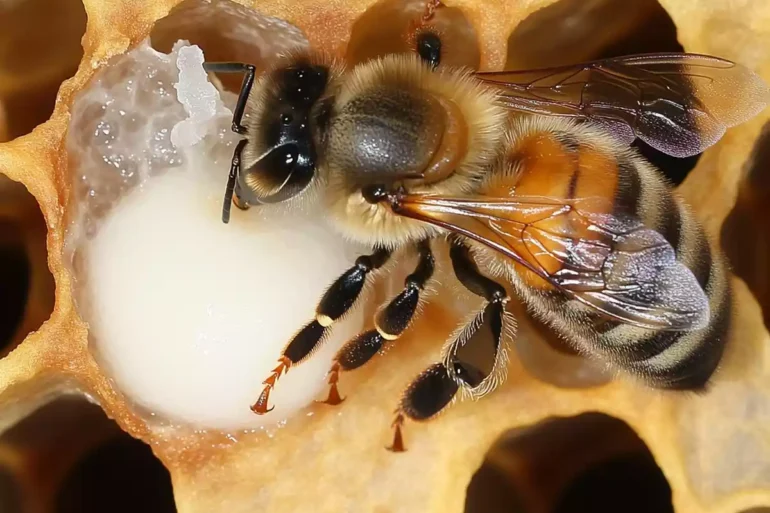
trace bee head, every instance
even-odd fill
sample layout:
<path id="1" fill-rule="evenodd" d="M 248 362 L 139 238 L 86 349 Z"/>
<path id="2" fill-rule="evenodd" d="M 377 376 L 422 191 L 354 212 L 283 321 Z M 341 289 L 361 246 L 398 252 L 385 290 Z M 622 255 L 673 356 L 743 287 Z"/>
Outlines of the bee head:
<path id="1" fill-rule="evenodd" d="M 258 83 L 247 134 L 250 144 L 245 145 L 236 193 L 240 204 L 276 203 L 292 198 L 304 190 L 310 183 L 315 173 L 317 157 L 313 134 L 314 129 L 312 117 L 314 107 L 326 90 L 330 75 L 329 66 L 316 63 L 303 55 L 292 59 L 264 75 Z"/>

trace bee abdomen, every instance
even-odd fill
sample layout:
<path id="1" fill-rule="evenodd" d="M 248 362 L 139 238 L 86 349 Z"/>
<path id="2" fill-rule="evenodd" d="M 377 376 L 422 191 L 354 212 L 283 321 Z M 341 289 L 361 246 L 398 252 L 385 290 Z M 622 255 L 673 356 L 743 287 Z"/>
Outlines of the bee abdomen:
<path id="1" fill-rule="evenodd" d="M 705 328 L 688 331 L 668 331 L 647 329 L 608 319 L 595 310 L 550 288 L 538 287 L 517 271 L 512 278 L 515 286 L 534 313 L 583 353 L 601 358 L 620 370 L 635 375 L 653 387 L 675 389 L 701 389 L 708 383 L 721 360 L 729 334 L 732 302 L 728 273 L 718 248 L 712 244 L 702 227 L 654 168 L 633 151 L 613 144 L 611 139 L 592 129 L 533 118 L 517 126 L 511 154 L 518 174 L 513 176 L 519 194 L 522 186 L 545 191 L 539 194 L 553 194 L 554 190 L 565 197 L 604 196 L 612 199 L 612 215 L 620 218 L 631 216 L 662 235 L 675 251 L 676 258 L 692 272 L 709 303 L 709 322 Z M 552 145 L 549 151 L 528 151 L 534 143 Z"/>
<path id="2" fill-rule="evenodd" d="M 713 247 L 703 229 L 686 207 L 670 191 L 651 168 L 637 158 L 629 157 L 621 159 L 619 181 L 635 184 L 638 188 L 637 201 L 624 203 L 625 208 L 637 209 L 635 214 L 647 224 L 663 235 L 675 250 L 678 260 L 690 269 L 708 298 L 710 311 L 710 322 L 704 329 L 689 331 L 659 331 L 639 328 L 618 323 L 604 330 L 595 341 L 608 358 L 619 367 L 640 377 L 652 386 L 675 389 L 699 389 L 705 386 L 717 368 L 723 354 L 730 327 L 732 295 L 727 271 L 718 249 Z M 622 175 L 634 172 L 635 177 Z"/>
<path id="3" fill-rule="evenodd" d="M 729 332 L 731 312 L 731 291 L 723 270 L 714 270 L 722 275 L 715 286 L 706 291 L 710 301 L 711 313 L 709 325 L 705 329 L 690 331 L 655 331 L 620 324 L 599 336 L 595 342 L 614 364 L 620 368 L 640 377 L 651 385 L 662 388 L 685 389 L 696 389 L 703 388 L 716 370 L 723 353 Z M 720 266 L 714 262 L 714 267 Z"/>

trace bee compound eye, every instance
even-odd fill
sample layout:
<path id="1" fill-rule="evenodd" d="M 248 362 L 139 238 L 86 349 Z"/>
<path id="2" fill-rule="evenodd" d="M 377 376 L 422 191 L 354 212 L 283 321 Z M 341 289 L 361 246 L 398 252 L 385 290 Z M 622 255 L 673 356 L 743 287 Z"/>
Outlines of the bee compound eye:
<path id="1" fill-rule="evenodd" d="M 293 147 L 285 149 L 282 153 L 282 157 L 283 165 L 288 168 L 292 168 L 296 165 L 298 158 L 298 151 Z"/>
<path id="2" fill-rule="evenodd" d="M 257 202 L 264 202 L 271 199 L 280 194 L 292 178 L 297 167 L 300 158 L 299 149 L 295 144 L 284 144 L 271 150 L 243 173 L 244 184 Z"/>
<path id="3" fill-rule="evenodd" d="M 274 149 L 267 154 L 264 159 L 264 167 L 270 174 L 274 176 L 275 180 L 283 183 L 288 175 L 293 171 L 297 164 L 299 159 L 299 150 L 294 144 L 287 144 Z"/>

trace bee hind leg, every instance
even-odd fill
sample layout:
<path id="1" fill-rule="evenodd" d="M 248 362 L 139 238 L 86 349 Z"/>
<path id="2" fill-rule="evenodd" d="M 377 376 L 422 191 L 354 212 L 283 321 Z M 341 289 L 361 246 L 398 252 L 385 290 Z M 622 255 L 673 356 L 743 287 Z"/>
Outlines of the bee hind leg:
<path id="1" fill-rule="evenodd" d="M 434 364 L 417 376 L 404 392 L 393 423 L 394 434 L 393 443 L 388 449 L 395 452 L 404 452 L 402 427 L 406 418 L 418 421 L 428 420 L 436 416 L 450 404 L 461 389 L 476 397 L 486 394 L 504 379 L 505 363 L 504 339 L 512 337 L 512 320 L 506 312 L 505 307 L 508 297 L 504 287 L 480 273 L 466 246 L 456 242 L 449 251 L 454 270 L 460 282 L 468 289 L 486 300 L 484 306 L 458 331 L 451 337 L 442 362 Z"/>
<path id="2" fill-rule="evenodd" d="M 478 397 L 489 392 L 504 380 L 507 363 L 506 342 L 513 338 L 515 330 L 515 320 L 504 308 L 509 299 L 504 287 L 495 281 L 481 274 L 467 246 L 458 239 L 454 239 L 450 251 L 450 257 L 456 277 L 468 290 L 484 299 L 485 303 L 482 307 L 459 332 L 455 333 L 453 342 L 446 346 L 444 363 L 472 396 Z"/>
<path id="3" fill-rule="evenodd" d="M 403 442 L 402 427 L 406 416 L 415 421 L 425 421 L 435 416 L 445 408 L 453 399 L 459 388 L 458 384 L 451 376 L 443 363 L 435 363 L 418 375 L 405 391 L 399 407 L 396 411 L 396 417 L 392 424 L 394 431 L 393 443 L 387 449 L 394 452 L 402 452 L 406 450 Z"/>
<path id="4" fill-rule="evenodd" d="M 269 396 L 277 381 L 293 365 L 299 364 L 307 358 L 323 343 L 332 325 L 350 311 L 357 301 L 371 272 L 383 266 L 390 257 L 390 250 L 381 248 L 368 255 L 364 255 L 358 258 L 353 266 L 340 276 L 326 291 L 319 302 L 316 311 L 316 318 L 303 327 L 286 346 L 270 376 L 263 382 L 264 388 L 256 402 L 251 407 L 253 412 L 260 415 L 268 413 L 273 408 L 268 408 Z"/>
<path id="5" fill-rule="evenodd" d="M 354 370 L 364 365 L 374 357 L 387 341 L 393 341 L 399 338 L 408 328 L 417 316 L 422 292 L 434 273 L 435 263 L 429 241 L 425 240 L 417 244 L 418 262 L 414 271 L 405 278 L 403 290 L 378 311 L 375 317 L 375 329 L 361 333 L 342 347 L 335 357 L 329 373 L 328 382 L 330 386 L 329 395 L 324 403 L 332 405 L 339 404 L 343 400 L 340 396 L 337 384 L 340 372 Z"/>

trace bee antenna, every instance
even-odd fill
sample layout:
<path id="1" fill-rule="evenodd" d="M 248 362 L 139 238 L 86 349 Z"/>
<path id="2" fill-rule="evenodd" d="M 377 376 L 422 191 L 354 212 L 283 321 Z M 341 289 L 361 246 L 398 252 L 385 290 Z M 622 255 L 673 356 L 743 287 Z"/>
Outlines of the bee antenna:
<path id="1" fill-rule="evenodd" d="M 229 223 L 231 209 L 232 199 L 234 188 L 235 180 L 235 176 L 231 173 L 229 177 L 226 189 L 223 203 L 222 220 L 225 224 Z"/>
<path id="2" fill-rule="evenodd" d="M 244 147 L 247 142 L 247 139 L 242 139 L 236 146 L 233 153 L 233 157 L 231 162 L 231 166 L 225 193 L 223 205 L 222 220 L 225 224 L 229 223 L 233 195 L 237 177 L 240 171 L 241 155 Z"/>

